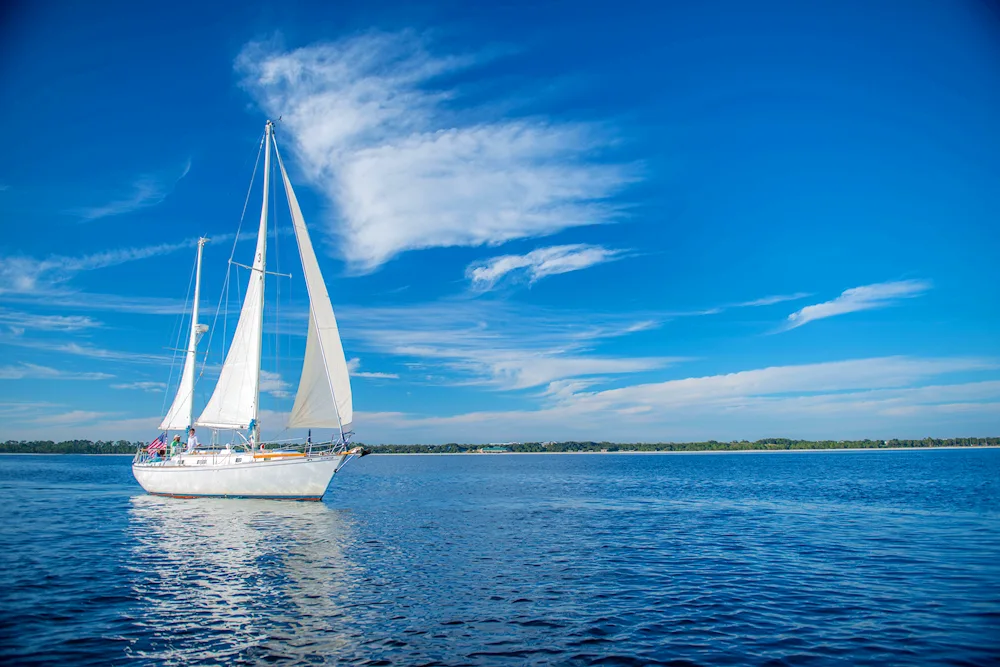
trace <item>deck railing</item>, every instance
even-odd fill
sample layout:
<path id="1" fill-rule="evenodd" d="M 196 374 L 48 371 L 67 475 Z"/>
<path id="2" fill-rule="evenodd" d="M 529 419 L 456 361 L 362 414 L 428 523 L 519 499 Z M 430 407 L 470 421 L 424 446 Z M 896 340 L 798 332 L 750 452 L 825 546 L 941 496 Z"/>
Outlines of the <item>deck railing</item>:
<path id="1" fill-rule="evenodd" d="M 140 447 L 132 462 L 136 464 L 144 464 L 161 462 L 165 463 L 178 458 L 182 455 L 191 455 L 200 458 L 210 457 L 214 465 L 220 457 L 251 456 L 256 460 L 271 460 L 307 456 L 325 456 L 358 453 L 353 450 L 349 451 L 343 442 L 330 441 L 319 443 L 265 443 L 254 449 L 243 443 L 237 443 L 221 446 L 199 447 L 190 453 L 184 448 L 159 455 L 148 452 L 145 447 Z"/>

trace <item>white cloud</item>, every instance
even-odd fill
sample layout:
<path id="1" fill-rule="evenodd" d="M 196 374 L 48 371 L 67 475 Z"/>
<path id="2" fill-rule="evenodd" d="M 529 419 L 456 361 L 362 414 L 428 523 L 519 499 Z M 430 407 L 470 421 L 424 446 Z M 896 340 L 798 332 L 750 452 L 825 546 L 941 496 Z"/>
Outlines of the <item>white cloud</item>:
<path id="1" fill-rule="evenodd" d="M 360 358 L 353 358 L 348 361 L 348 367 L 351 377 L 357 377 L 375 379 L 399 379 L 399 375 L 394 373 L 374 372 L 370 372 L 360 371 Z"/>
<path id="2" fill-rule="evenodd" d="M 658 357 L 634 358 L 615 358 L 575 355 L 557 355 L 547 351 L 535 353 L 517 350 L 513 351 L 499 351 L 495 354 L 482 355 L 478 359 L 462 358 L 455 363 L 471 370 L 486 369 L 493 382 L 506 389 L 519 389 L 545 385 L 561 379 L 600 375 L 616 375 L 642 372 L 665 367 L 681 359 Z"/>
<path id="3" fill-rule="evenodd" d="M 109 312 L 135 314 L 174 315 L 189 312 L 189 304 L 185 304 L 184 300 L 158 297 L 138 297 L 69 290 L 56 287 L 28 293 L 4 293 L 0 287 L 0 301 L 18 304 L 50 307 L 65 310 Z"/>
<path id="4" fill-rule="evenodd" d="M 21 401 L 17 402 L 0 402 L 0 415 L 5 421 L 11 419 L 19 420 L 26 414 L 36 413 L 36 411 L 59 407 L 61 405 L 53 403 L 40 401 Z"/>
<path id="5" fill-rule="evenodd" d="M 931 289 L 931 282 L 924 280 L 906 280 L 881 283 L 847 289 L 837 298 L 823 303 L 807 306 L 788 316 L 786 325 L 783 330 L 792 329 L 813 321 L 842 314 L 891 306 L 901 299 L 919 296 Z"/>
<path id="6" fill-rule="evenodd" d="M 12 338 L 0 338 L 0 345 L 7 345 L 50 352 L 61 353 L 108 361 L 157 364 L 166 364 L 170 362 L 170 358 L 164 355 L 157 355 L 144 353 L 105 349 L 73 342 L 61 342 L 37 340 L 30 340 L 18 337 Z"/>
<path id="7" fill-rule="evenodd" d="M 727 374 L 687 378 L 594 392 L 588 380 L 568 380 L 550 385 L 546 406 L 535 410 L 487 411 L 447 414 L 418 415 L 399 412 L 355 412 L 359 442 L 416 443 L 565 440 L 570 439 L 624 442 L 753 439 L 776 437 L 821 439 L 957 437 L 996 432 L 1000 425 L 1000 379 L 956 383 L 927 382 L 951 374 L 996 371 L 1000 364 L 990 359 L 958 358 L 931 359 L 885 357 L 755 369 Z M 0 403 L 0 414 L 5 414 L 3 438 L 33 439 L 107 438 L 151 439 L 161 417 L 102 419 L 87 410 L 41 403 Z M 268 437 L 276 437 L 288 420 L 284 412 L 261 410 L 261 422 Z M 66 415 L 66 425 L 42 418 L 45 414 Z"/>
<path id="8" fill-rule="evenodd" d="M 121 439 L 150 441 L 158 433 L 157 427 L 163 415 L 136 418 L 132 417 L 116 419 L 103 418 L 115 413 L 102 413 L 86 410 L 72 410 L 68 412 L 49 415 L 39 414 L 31 419 L 25 419 L 15 423 L 5 423 L 2 438 L 30 440 L 37 439 L 65 440 L 70 439 L 115 440 Z"/>
<path id="9" fill-rule="evenodd" d="M 325 193 L 340 214 L 333 230 L 340 240 L 342 254 L 356 271 L 371 271 L 403 251 L 432 247 L 493 245 L 519 238 L 542 236 L 570 227 L 612 222 L 620 217 L 621 209 L 610 200 L 638 175 L 635 167 L 606 161 L 600 154 L 614 142 L 609 133 L 594 125 L 559 123 L 536 117 L 494 122 L 457 110 L 459 91 L 441 88 L 442 76 L 473 67 L 476 58 L 432 55 L 424 40 L 408 32 L 391 34 L 371 33 L 283 53 L 260 44 L 248 44 L 236 62 L 247 87 L 268 113 L 284 116 L 281 130 L 292 138 L 305 177 Z"/>
<path id="10" fill-rule="evenodd" d="M 273 397 L 282 399 L 292 397 L 290 391 L 291 386 L 288 382 L 284 381 L 279 373 L 274 372 L 261 369 L 260 374 L 260 391 L 268 393 Z"/>
<path id="11" fill-rule="evenodd" d="M 342 331 L 360 345 L 381 353 L 417 360 L 410 364 L 411 368 L 433 374 L 448 370 L 449 378 L 432 380 L 437 383 L 486 385 L 506 391 L 542 386 L 558 380 L 591 376 L 628 374 L 664 367 L 683 359 L 675 357 L 619 357 L 594 353 L 601 342 L 656 327 L 656 322 L 596 313 L 557 313 L 496 302 L 464 301 L 392 308 L 341 309 L 344 319 L 352 324 Z"/>
<path id="12" fill-rule="evenodd" d="M 779 303 L 810 297 L 812 293 L 802 292 L 787 295 L 774 295 L 736 304 L 733 307 L 757 307 L 773 305 Z"/>
<path id="13" fill-rule="evenodd" d="M 0 259 L 0 294 L 9 293 L 29 294 L 39 292 L 48 292 L 68 281 L 81 272 L 104 268 L 172 253 L 178 250 L 196 245 L 197 239 L 191 239 L 176 243 L 165 243 L 142 247 L 120 248 L 77 257 L 53 256 L 41 260 L 23 256 L 10 256 Z"/>
<path id="14" fill-rule="evenodd" d="M 112 384 L 110 388 L 126 390 L 135 390 L 156 393 L 160 393 L 166 390 L 166 384 L 162 382 L 148 381 L 138 381 L 134 382 L 117 384 Z"/>
<path id="15" fill-rule="evenodd" d="M 727 374 L 640 385 L 575 396 L 573 401 L 589 407 L 627 407 L 645 404 L 657 409 L 696 406 L 737 407 L 746 399 L 786 394 L 803 394 L 830 393 L 855 390 L 906 386 L 929 377 L 956 372 L 991 370 L 1000 367 L 995 361 L 975 358 L 916 359 L 904 357 L 876 358 L 768 368 Z"/>
<path id="16" fill-rule="evenodd" d="M 530 284 L 545 277 L 584 269 L 597 264 L 620 259 L 624 252 L 593 245 L 575 244 L 539 248 L 523 255 L 507 255 L 495 257 L 470 265 L 466 270 L 466 276 L 471 282 L 474 288 L 485 291 L 491 289 L 506 276 L 525 276 Z"/>
<path id="17" fill-rule="evenodd" d="M 994 360 L 962 358 L 928 359 L 888 357 L 766 368 L 721 375 L 697 377 L 590 392 L 588 382 L 566 382 L 549 394 L 550 404 L 540 409 L 423 416 L 397 413 L 356 413 L 355 426 L 365 442 L 460 442 L 566 440 L 571 439 L 624 442 L 753 439 L 772 437 L 831 439 L 862 437 L 907 438 L 968 436 L 1000 429 L 1000 380 L 916 386 L 949 373 L 995 371 L 1000 365 Z"/>
<path id="18" fill-rule="evenodd" d="M 191 165 L 190 159 L 185 165 L 180 176 L 171 179 L 150 175 L 141 176 L 132 184 L 130 193 L 123 197 L 99 206 L 83 208 L 76 211 L 83 221 L 89 222 L 103 218 L 132 212 L 159 204 L 171 193 L 174 187 L 190 171 Z"/>
<path id="19" fill-rule="evenodd" d="M 97 380 L 114 378 L 113 375 L 100 372 L 89 372 L 79 373 L 23 362 L 19 364 L 0 367 L 0 380 L 41 379 L 80 380 Z"/>
<path id="20" fill-rule="evenodd" d="M 72 331 L 100 327 L 101 323 L 85 316 L 75 316 L 43 315 L 0 309 L 0 325 L 6 325 L 19 334 L 27 330 L 58 331 Z"/>
<path id="21" fill-rule="evenodd" d="M 32 423 L 40 423 L 50 425 L 72 425 L 77 426 L 95 421 L 95 420 L 115 415 L 117 413 L 83 410 L 73 410 L 68 412 L 41 416 L 29 421 Z"/>

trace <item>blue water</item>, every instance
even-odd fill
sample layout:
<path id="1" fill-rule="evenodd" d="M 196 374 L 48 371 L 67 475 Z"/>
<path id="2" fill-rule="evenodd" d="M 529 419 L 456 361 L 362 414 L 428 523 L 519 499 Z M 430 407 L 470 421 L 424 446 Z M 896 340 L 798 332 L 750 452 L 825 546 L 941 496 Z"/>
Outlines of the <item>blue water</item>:
<path id="1" fill-rule="evenodd" d="M 0 456 L 0 664 L 119 664 L 613 665 L 678 664 L 1000 664 L 1000 450 L 937 451 L 683 455 L 527 455 L 369 456 L 348 466 L 335 480 L 323 504 L 240 500 L 176 500 L 145 496 L 131 478 L 129 457 Z"/>

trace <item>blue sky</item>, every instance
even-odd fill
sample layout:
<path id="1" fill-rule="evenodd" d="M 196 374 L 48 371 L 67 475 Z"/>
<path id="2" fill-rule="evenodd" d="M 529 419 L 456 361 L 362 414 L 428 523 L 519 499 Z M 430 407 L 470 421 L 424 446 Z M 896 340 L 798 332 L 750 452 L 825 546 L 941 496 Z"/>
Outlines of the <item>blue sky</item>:
<path id="1" fill-rule="evenodd" d="M 233 327 L 239 293 L 220 294 L 265 119 L 282 117 L 277 135 L 314 237 L 352 366 L 357 438 L 368 443 L 579 439 L 641 441 L 997 435 L 1000 431 L 1000 125 L 1000 15 L 986 2 L 552 3 L 213 3 L 139 8 L 133 3 L 22 5 L 3 16 L 0 65 L 6 134 L 0 168 L 0 438 L 152 438 L 180 371 L 172 361 L 199 234 L 207 235 L 202 318 L 214 331 L 196 401 L 203 406 Z M 305 342 L 305 294 L 286 211 L 279 210 L 269 267 L 299 275 L 268 282 L 262 419 L 266 436 L 278 436 L 293 398 Z M 249 263 L 253 243 L 238 241 L 234 259 Z"/>

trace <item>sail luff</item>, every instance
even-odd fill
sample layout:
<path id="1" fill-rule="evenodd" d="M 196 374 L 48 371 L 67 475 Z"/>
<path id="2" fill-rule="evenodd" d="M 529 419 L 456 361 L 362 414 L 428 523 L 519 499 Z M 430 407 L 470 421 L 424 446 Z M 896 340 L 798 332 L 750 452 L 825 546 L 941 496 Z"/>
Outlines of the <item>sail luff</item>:
<path id="1" fill-rule="evenodd" d="M 264 286 L 270 165 L 270 154 L 269 143 L 273 126 L 268 122 L 265 133 L 264 190 L 255 255 L 238 323 L 215 389 L 205 408 L 196 421 L 200 425 L 215 428 L 244 429 L 255 423 L 258 413 L 263 320 Z"/>
<path id="2" fill-rule="evenodd" d="M 185 356 L 185 361 L 177 393 L 171 406 L 160 425 L 162 430 L 181 429 L 187 429 L 193 422 L 193 399 L 195 379 L 196 351 L 200 332 L 198 321 L 201 273 L 203 248 L 207 239 L 201 238 L 198 242 L 195 282 L 189 341 Z"/>
<path id="3" fill-rule="evenodd" d="M 310 306 L 310 314 L 307 344 L 302 373 L 293 408 L 288 421 L 288 427 L 336 427 L 343 433 L 349 431 L 353 420 L 352 394 L 349 374 L 336 319 L 325 283 L 295 194 L 282 161 L 276 142 L 272 139 L 289 207 L 306 283 Z"/>

